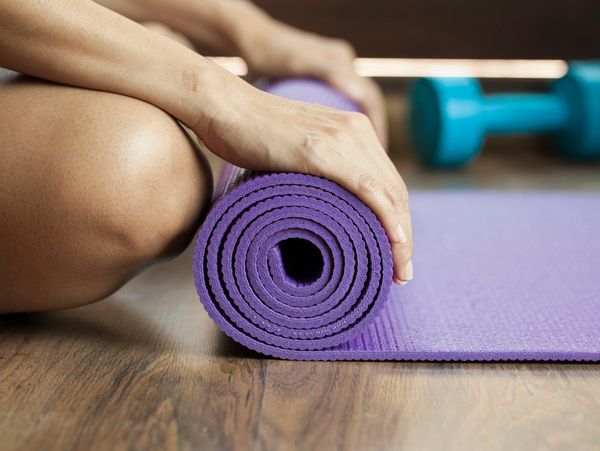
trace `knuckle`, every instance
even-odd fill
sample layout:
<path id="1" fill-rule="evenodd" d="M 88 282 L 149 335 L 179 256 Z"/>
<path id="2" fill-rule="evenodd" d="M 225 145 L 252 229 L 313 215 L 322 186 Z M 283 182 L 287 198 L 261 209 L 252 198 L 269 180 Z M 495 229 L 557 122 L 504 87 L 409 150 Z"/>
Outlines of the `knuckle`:
<path id="1" fill-rule="evenodd" d="M 306 134 L 300 144 L 299 152 L 296 153 L 296 165 L 300 172 L 309 173 L 315 173 L 315 175 L 321 175 L 316 173 L 319 159 L 320 139 L 314 135 Z"/>
<path id="2" fill-rule="evenodd" d="M 306 155 L 311 155 L 319 152 L 323 147 L 323 140 L 324 142 L 323 136 L 319 133 L 308 133 L 304 135 L 304 137 L 301 146 L 302 153 Z"/>
<path id="3" fill-rule="evenodd" d="M 305 171 L 311 173 L 316 171 L 323 163 L 327 163 L 339 157 L 335 150 L 338 146 L 334 145 L 331 134 L 337 134 L 337 130 L 332 129 L 328 131 L 326 130 L 305 134 L 300 146 L 300 160 L 301 166 L 305 168 Z"/>
<path id="4" fill-rule="evenodd" d="M 347 132 L 346 128 L 340 123 L 334 120 L 334 122 L 322 124 L 322 129 L 324 134 L 329 140 L 332 139 L 336 141 L 342 138 Z"/>
<path id="5" fill-rule="evenodd" d="M 375 178 L 368 174 L 359 174 L 358 181 L 358 191 L 363 194 L 370 194 L 376 192 L 378 189 L 378 184 Z"/>
<path id="6" fill-rule="evenodd" d="M 409 198 L 407 189 L 404 183 L 400 183 L 394 184 L 386 186 L 385 192 L 386 196 L 390 201 L 394 207 L 398 208 L 404 211 L 408 210 L 409 204 Z"/>
<path id="7" fill-rule="evenodd" d="M 366 115 L 362 113 L 358 112 L 349 112 L 344 115 L 344 121 L 345 125 L 351 127 L 355 128 L 362 127 L 369 125 L 369 121 Z"/>
<path id="8" fill-rule="evenodd" d="M 371 127 L 371 123 L 368 117 L 364 113 L 360 112 L 357 112 L 353 113 L 355 120 L 357 123 L 364 127 Z"/>
<path id="9" fill-rule="evenodd" d="M 354 120 L 352 115 L 354 114 L 352 113 L 347 112 L 349 113 L 344 113 L 339 116 L 339 122 L 340 126 L 345 127 L 351 126 Z"/>
<path id="10" fill-rule="evenodd" d="M 413 250 L 413 246 L 412 239 L 409 238 L 408 242 L 402 243 L 392 243 L 392 250 L 395 260 L 400 262 L 405 263 L 412 259 Z"/>
<path id="11" fill-rule="evenodd" d="M 352 45 L 347 41 L 343 39 L 334 39 L 332 44 L 334 49 L 336 53 L 340 56 L 351 58 L 355 57 L 355 51 Z"/>

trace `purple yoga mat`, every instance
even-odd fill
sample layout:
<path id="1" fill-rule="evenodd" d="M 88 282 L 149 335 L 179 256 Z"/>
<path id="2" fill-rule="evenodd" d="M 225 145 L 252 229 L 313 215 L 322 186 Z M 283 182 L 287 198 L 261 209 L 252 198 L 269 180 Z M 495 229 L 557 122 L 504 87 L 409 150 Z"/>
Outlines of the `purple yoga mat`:
<path id="1" fill-rule="evenodd" d="M 600 196 L 594 194 L 489 192 L 411 192 L 415 248 L 415 280 L 405 286 L 391 286 L 392 267 L 389 244 L 380 224 L 370 210 L 348 191 L 322 178 L 298 174 L 253 174 L 226 164 L 217 192 L 216 200 L 198 236 L 194 259 L 195 282 L 200 299 L 212 319 L 225 333 L 243 345 L 264 354 L 282 358 L 306 360 L 600 360 Z M 356 106 L 324 85 L 310 80 L 284 80 L 266 88 L 273 94 L 355 111 Z"/>

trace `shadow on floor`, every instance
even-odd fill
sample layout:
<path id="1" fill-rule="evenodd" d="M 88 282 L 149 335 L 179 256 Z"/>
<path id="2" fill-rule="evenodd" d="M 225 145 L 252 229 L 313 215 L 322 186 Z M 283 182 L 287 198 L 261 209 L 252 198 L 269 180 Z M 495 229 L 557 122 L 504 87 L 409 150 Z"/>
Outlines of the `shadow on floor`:
<path id="1" fill-rule="evenodd" d="M 163 350 L 173 346 L 169 337 L 156 328 L 154 324 L 146 319 L 141 315 L 120 304 L 114 299 L 86 307 L 63 311 L 51 312 L 10 314 L 0 315 L 0 340 L 6 343 L 11 340 L 21 340 L 45 342 L 53 341 L 62 343 L 75 342 L 105 347 L 135 348 L 150 352 Z"/>

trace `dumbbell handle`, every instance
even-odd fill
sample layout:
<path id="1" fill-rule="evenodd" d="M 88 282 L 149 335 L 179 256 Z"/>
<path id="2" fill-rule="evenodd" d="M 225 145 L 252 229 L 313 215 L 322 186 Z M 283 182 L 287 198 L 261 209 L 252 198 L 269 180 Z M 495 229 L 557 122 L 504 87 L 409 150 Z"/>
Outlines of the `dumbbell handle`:
<path id="1" fill-rule="evenodd" d="M 558 130 L 565 126 L 568 121 L 569 109 L 565 102 L 555 94 L 543 94 L 496 94 L 485 96 L 481 101 L 479 106 L 485 130 L 489 133 L 545 132 Z"/>

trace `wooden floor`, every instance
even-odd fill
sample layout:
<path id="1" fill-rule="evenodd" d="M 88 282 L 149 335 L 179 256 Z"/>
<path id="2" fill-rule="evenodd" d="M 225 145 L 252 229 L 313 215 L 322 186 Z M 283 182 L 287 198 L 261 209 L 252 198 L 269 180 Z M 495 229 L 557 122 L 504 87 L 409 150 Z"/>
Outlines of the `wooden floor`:
<path id="1" fill-rule="evenodd" d="M 267 359 L 241 348 L 221 334 L 207 317 L 196 297 L 191 270 L 190 251 L 175 260 L 147 271 L 109 299 L 89 307 L 64 312 L 0 316 L 0 450 L 124 449 L 347 450 L 467 450 L 600 449 L 600 365 L 524 363 L 292 362 Z M 405 107 L 400 96 L 389 94 L 389 106 L 393 124 L 393 156 L 412 188 L 583 189 L 600 190 L 600 165 L 586 166 L 564 165 L 549 152 L 544 142 L 533 139 L 506 139 L 491 141 L 485 156 L 463 171 L 448 173 L 425 171 L 414 164 L 407 153 L 402 122 Z"/>

